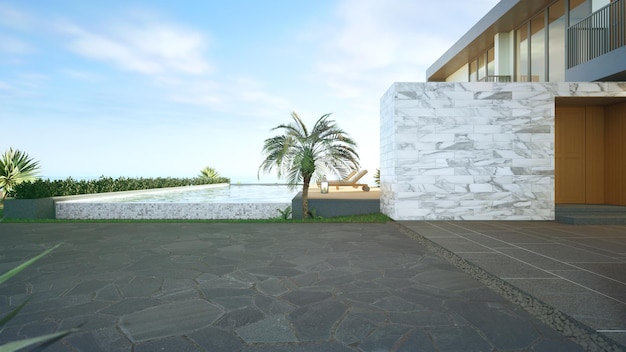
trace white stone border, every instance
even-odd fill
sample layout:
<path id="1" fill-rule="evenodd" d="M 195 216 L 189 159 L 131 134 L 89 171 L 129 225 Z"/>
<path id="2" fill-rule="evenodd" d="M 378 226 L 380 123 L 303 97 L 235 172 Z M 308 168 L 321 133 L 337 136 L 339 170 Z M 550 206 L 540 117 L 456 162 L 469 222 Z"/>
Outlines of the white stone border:
<path id="1" fill-rule="evenodd" d="M 83 202 L 56 202 L 56 219 L 63 219 L 264 219 L 275 218 L 281 215 L 279 210 L 283 210 L 292 203 L 105 203 Z"/>
<path id="2" fill-rule="evenodd" d="M 112 200 L 139 194 L 152 194 L 178 192 L 194 189 L 198 190 L 229 186 L 229 184 L 214 184 L 210 185 L 175 187 L 164 189 L 155 189 L 135 191 L 115 192 L 104 194 L 96 194 L 62 197 L 55 197 L 55 210 L 57 219 L 190 219 L 266 219 L 279 217 L 281 214 L 279 210 L 283 210 L 292 204 L 290 203 L 176 203 L 126 203 L 108 202 Z"/>

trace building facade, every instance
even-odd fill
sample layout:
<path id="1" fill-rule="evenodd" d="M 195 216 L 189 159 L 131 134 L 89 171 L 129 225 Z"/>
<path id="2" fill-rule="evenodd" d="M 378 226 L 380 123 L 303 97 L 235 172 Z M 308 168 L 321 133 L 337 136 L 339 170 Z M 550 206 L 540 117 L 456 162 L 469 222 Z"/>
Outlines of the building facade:
<path id="1" fill-rule="evenodd" d="M 626 0 L 557 0 L 548 1 L 502 0 L 434 64 L 427 71 L 428 83 L 394 83 L 381 99 L 381 211 L 397 220 L 479 219 L 484 220 L 553 220 L 556 204 L 605 204 L 626 205 L 626 82 Z"/>

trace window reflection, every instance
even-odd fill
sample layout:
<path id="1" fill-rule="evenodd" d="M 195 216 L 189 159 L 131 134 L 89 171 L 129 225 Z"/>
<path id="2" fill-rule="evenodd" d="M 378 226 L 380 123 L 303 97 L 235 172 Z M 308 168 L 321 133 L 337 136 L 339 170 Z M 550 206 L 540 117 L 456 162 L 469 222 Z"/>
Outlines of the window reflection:
<path id="1" fill-rule="evenodd" d="M 531 47 L 530 45 L 531 53 L 531 80 L 534 82 L 540 82 L 545 81 L 545 31 L 544 14 L 542 13 L 531 20 Z"/>
<path id="2" fill-rule="evenodd" d="M 528 60 L 528 27 L 524 26 L 519 29 L 515 31 L 516 53 L 516 81 L 521 82 L 525 82 L 529 81 Z"/>
<path id="3" fill-rule="evenodd" d="M 548 8 L 548 17 L 549 25 L 548 29 L 549 35 L 548 53 L 549 57 L 549 61 L 548 80 L 552 82 L 559 81 L 564 81 L 565 65 L 565 48 L 563 44 L 565 41 L 565 4 L 564 0 L 560 0 Z"/>

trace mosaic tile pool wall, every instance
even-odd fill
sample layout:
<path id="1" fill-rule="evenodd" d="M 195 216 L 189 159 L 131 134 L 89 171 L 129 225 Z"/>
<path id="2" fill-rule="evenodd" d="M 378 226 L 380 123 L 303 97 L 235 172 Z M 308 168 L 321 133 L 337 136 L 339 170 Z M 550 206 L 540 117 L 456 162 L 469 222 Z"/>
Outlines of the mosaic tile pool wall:
<path id="1" fill-rule="evenodd" d="M 278 217 L 281 215 L 278 209 L 283 210 L 292 204 L 290 203 L 105 203 L 83 202 L 55 202 L 56 219 L 265 219 Z"/>

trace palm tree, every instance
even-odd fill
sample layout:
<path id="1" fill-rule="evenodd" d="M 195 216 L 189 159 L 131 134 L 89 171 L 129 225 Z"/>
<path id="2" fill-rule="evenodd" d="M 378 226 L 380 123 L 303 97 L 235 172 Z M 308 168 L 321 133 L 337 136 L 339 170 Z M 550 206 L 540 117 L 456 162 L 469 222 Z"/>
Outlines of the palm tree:
<path id="1" fill-rule="evenodd" d="M 302 218 L 308 218 L 308 189 L 312 178 L 319 180 L 323 174 L 336 174 L 342 178 L 349 172 L 359 168 L 359 157 L 356 151 L 356 143 L 341 129 L 337 126 L 334 120 L 329 120 L 330 113 L 320 117 L 310 132 L 297 113 L 292 112 L 293 123 L 287 124 L 281 124 L 271 130 L 282 130 L 283 134 L 264 140 L 263 152 L 266 156 L 259 168 L 259 172 L 271 172 L 275 167 L 279 178 L 286 177 L 288 184 L 294 187 L 302 180 Z"/>
<path id="2" fill-rule="evenodd" d="M 26 153 L 16 149 L 10 148 L 0 157 L 0 189 L 4 190 L 0 203 L 3 203 L 9 192 L 13 191 L 14 187 L 18 184 L 27 181 L 32 181 L 36 179 L 39 168 L 38 162 L 30 158 Z"/>

